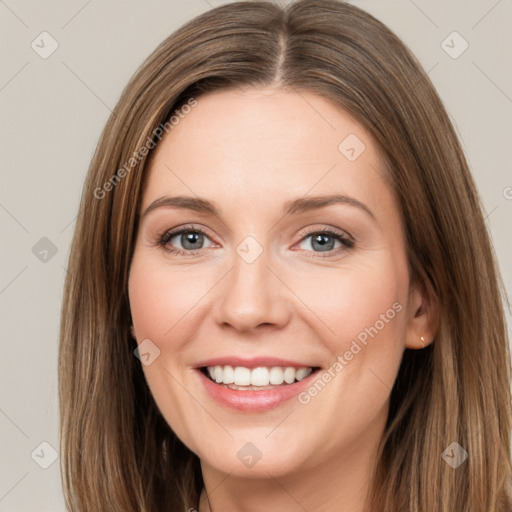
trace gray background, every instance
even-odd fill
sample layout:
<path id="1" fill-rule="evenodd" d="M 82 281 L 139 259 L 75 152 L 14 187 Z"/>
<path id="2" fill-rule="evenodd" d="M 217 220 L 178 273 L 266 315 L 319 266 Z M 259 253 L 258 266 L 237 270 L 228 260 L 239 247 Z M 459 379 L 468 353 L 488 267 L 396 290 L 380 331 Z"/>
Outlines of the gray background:
<path id="1" fill-rule="evenodd" d="M 179 1 L 175 0 L 74 0 L 58 1 L 0 0 L 0 97 L 1 119 L 0 128 L 1 152 L 0 226 L 2 241 L 0 280 L 0 346 L 0 512 L 64 512 L 58 462 L 48 444 L 58 451 L 57 357 L 60 304 L 69 250 L 82 184 L 100 132 L 128 79 L 157 44 L 188 19 L 220 3 L 212 0 Z M 487 217 L 507 290 L 512 290 L 510 221 L 512 216 L 511 130 L 512 120 L 512 38 L 511 34 L 512 0 L 445 1 L 409 0 L 363 0 L 352 2 L 372 13 L 396 32 L 417 55 L 433 81 L 455 123 L 485 205 Z M 51 49 L 51 39 L 39 35 L 46 30 L 59 46 L 46 60 L 39 55 Z M 466 42 L 470 46 L 459 56 Z"/>

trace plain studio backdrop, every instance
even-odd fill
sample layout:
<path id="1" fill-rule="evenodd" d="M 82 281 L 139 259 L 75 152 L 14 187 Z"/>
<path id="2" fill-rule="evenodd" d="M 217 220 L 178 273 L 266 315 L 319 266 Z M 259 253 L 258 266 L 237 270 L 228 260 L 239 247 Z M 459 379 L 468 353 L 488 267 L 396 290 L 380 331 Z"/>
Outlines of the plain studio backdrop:
<path id="1" fill-rule="evenodd" d="M 60 306 L 69 249 L 84 178 L 102 128 L 131 75 L 163 39 L 189 19 L 221 3 L 213 0 L 51 0 L 0 0 L 1 68 L 0 72 L 1 146 L 0 222 L 2 242 L 0 284 L 0 380 L 0 512 L 65 512 L 59 470 L 57 358 Z M 512 291 L 511 241 L 512 199 L 512 57 L 512 0 L 362 0 L 351 2 L 381 19 L 412 49 L 433 81 L 456 127 L 484 203 L 489 226 L 507 290 Z"/>

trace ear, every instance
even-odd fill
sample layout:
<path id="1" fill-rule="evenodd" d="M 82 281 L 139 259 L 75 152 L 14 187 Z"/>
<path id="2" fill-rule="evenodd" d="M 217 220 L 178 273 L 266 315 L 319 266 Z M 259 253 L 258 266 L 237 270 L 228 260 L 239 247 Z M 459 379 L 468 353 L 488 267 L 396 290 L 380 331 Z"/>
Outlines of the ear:
<path id="1" fill-rule="evenodd" d="M 415 349 L 420 349 L 425 347 L 433 342 L 439 328 L 439 307 L 437 299 L 433 291 L 422 286 L 416 285 L 412 285 L 407 309 L 408 313 L 405 341 L 406 348 Z"/>

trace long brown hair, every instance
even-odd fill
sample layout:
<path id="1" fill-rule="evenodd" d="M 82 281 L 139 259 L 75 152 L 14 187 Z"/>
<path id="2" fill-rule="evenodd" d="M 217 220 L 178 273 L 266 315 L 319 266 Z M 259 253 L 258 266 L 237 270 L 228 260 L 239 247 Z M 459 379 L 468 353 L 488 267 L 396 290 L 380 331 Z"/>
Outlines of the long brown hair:
<path id="1" fill-rule="evenodd" d="M 72 245 L 62 311 L 59 362 L 62 479 L 68 507 L 75 512 L 175 512 L 197 507 L 202 481 L 198 458 L 172 432 L 155 405 L 134 350 L 137 344 L 130 334 L 130 310 L 127 289 L 148 150 L 156 144 L 163 126 L 177 108 L 206 91 L 239 86 L 270 86 L 310 91 L 334 101 L 352 114 L 373 136 L 385 156 L 403 219 L 412 278 L 437 299 L 441 324 L 433 344 L 421 350 L 406 350 L 392 393 L 390 410 L 369 499 L 374 509 L 384 512 L 511 512 L 508 487 L 511 478 L 510 441 L 511 420 L 510 361 L 503 307 L 504 293 L 475 185 L 451 122 L 429 78 L 404 44 L 378 20 L 354 6 L 333 0 L 301 0 L 283 8 L 268 2 L 237 2 L 215 8 L 190 21 L 158 46 L 128 83 L 101 136 L 86 179 Z M 467 460 L 454 470 L 441 455 L 455 441 L 469 454 Z"/>

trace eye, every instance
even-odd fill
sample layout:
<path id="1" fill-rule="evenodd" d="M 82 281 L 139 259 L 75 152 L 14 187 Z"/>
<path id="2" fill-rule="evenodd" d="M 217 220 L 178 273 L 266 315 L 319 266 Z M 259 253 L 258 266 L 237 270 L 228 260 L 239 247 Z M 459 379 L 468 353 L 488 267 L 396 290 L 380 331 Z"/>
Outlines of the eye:
<path id="1" fill-rule="evenodd" d="M 213 243 L 202 229 L 192 226 L 186 226 L 179 229 L 167 231 L 159 237 L 157 243 L 168 252 L 174 254 L 184 256 L 192 256 L 197 254 L 201 250 L 207 247 L 213 247 Z M 341 251 L 354 247 L 354 241 L 348 236 L 343 233 L 325 229 L 317 230 L 301 235 L 302 237 L 299 248 L 307 252 L 324 253 L 321 257 L 326 257 L 337 255 Z M 205 247 L 205 241 L 211 243 Z"/>
<path id="2" fill-rule="evenodd" d="M 341 251 L 354 247 L 354 241 L 346 235 L 340 232 L 325 229 L 311 232 L 303 237 L 299 245 L 300 249 L 308 251 L 312 249 L 313 252 L 323 252 L 328 253 L 327 256 L 336 255 Z"/>
<path id="3" fill-rule="evenodd" d="M 204 244 L 206 240 L 211 241 L 203 230 L 193 227 L 185 227 L 180 229 L 166 232 L 159 238 L 158 243 L 161 246 L 171 253 L 175 253 L 181 255 L 194 255 L 200 250 L 204 248 Z"/>

